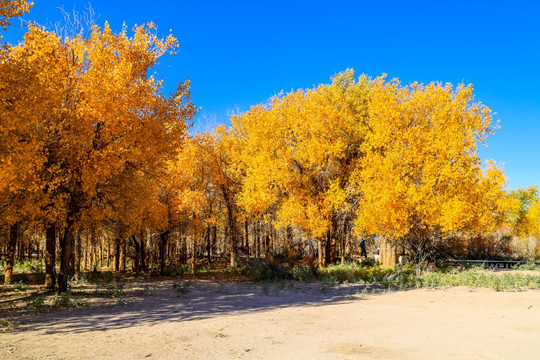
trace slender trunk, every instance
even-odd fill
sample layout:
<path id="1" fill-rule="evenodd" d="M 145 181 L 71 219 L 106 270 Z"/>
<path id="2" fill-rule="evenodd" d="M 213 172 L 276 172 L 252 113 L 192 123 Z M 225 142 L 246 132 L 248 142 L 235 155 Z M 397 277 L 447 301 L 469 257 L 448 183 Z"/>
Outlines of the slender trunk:
<path id="1" fill-rule="evenodd" d="M 107 260 L 106 265 L 108 269 L 110 267 L 110 263 L 111 253 L 110 241 L 107 241 Z"/>
<path id="2" fill-rule="evenodd" d="M 267 229 L 268 236 L 267 251 L 267 256 L 270 262 L 274 262 L 275 261 L 274 254 L 274 243 L 275 235 L 273 230 L 273 226 L 269 223 L 268 222 Z"/>
<path id="3" fill-rule="evenodd" d="M 206 243 L 207 257 L 209 265 L 212 261 L 211 256 L 211 228 L 209 225 L 206 229 L 205 237 Z"/>
<path id="4" fill-rule="evenodd" d="M 118 236 L 115 241 L 115 246 L 114 263 L 115 271 L 118 272 L 120 271 L 120 249 L 121 251 L 120 243 L 120 239 Z"/>
<path id="5" fill-rule="evenodd" d="M 132 266 L 132 271 L 137 275 L 139 274 L 140 270 L 140 245 L 135 236 L 136 235 L 132 235 L 131 238 L 132 245 L 134 248 L 135 255 Z"/>
<path id="6" fill-rule="evenodd" d="M 338 238 L 338 224 L 336 219 L 334 215 L 332 218 L 332 227 L 330 232 L 329 251 L 329 255 L 328 260 L 330 264 L 334 264 L 336 261 L 337 245 L 338 241 L 337 236 Z"/>
<path id="7" fill-rule="evenodd" d="M 65 229 L 64 234 L 61 239 L 61 245 L 60 268 L 58 276 L 58 292 L 66 292 L 67 290 L 69 274 L 69 265 L 70 257 L 72 252 L 73 240 L 74 235 L 73 232 L 73 220 L 68 219 L 68 221 Z"/>
<path id="8" fill-rule="evenodd" d="M 127 259 L 127 252 L 126 239 L 122 239 L 121 258 L 121 272 L 125 272 L 126 271 Z"/>
<path id="9" fill-rule="evenodd" d="M 327 246 L 326 245 L 327 241 L 324 241 L 327 239 L 323 236 L 318 238 L 318 243 L 317 241 L 318 249 L 318 263 L 320 267 L 325 267 L 327 263 L 326 260 L 326 250 Z"/>
<path id="10" fill-rule="evenodd" d="M 345 263 L 346 249 L 346 245 L 349 233 L 348 230 L 348 226 L 346 222 L 343 226 L 341 237 L 341 263 L 343 264 Z"/>
<path id="11" fill-rule="evenodd" d="M 197 257 L 197 238 L 194 236 L 193 235 L 192 242 L 192 252 L 191 261 L 192 272 L 195 272 L 195 269 Z"/>
<path id="12" fill-rule="evenodd" d="M 257 221 L 255 224 L 255 255 L 257 259 L 260 259 L 260 224 L 258 220 Z"/>
<path id="13" fill-rule="evenodd" d="M 160 273 L 162 276 L 165 275 L 165 271 L 166 259 L 165 255 L 167 247 L 168 238 L 169 234 L 169 230 L 165 230 L 167 231 L 161 233 L 160 236 L 159 252 L 160 260 L 159 258 L 160 266 Z"/>
<path id="14" fill-rule="evenodd" d="M 248 225 L 248 221 L 246 219 L 244 223 L 245 235 L 245 243 L 246 255 L 249 261 L 250 254 L 249 237 Z"/>
<path id="15" fill-rule="evenodd" d="M 84 247 L 83 252 L 84 262 L 83 267 L 85 271 L 88 270 L 88 259 L 89 255 L 88 250 L 88 237 L 86 237 L 86 243 Z"/>
<path id="16" fill-rule="evenodd" d="M 81 266 L 82 246 L 82 242 L 80 232 L 79 232 L 77 236 L 76 249 L 75 269 L 75 275 L 78 280 L 80 278 Z"/>
<path id="17" fill-rule="evenodd" d="M 102 267 L 103 265 L 104 252 L 103 245 L 102 241 L 100 239 L 99 252 L 99 267 Z"/>
<path id="18" fill-rule="evenodd" d="M 180 251 L 181 255 L 180 256 L 180 263 L 185 265 L 187 262 L 187 241 L 185 235 L 182 235 L 180 239 L 181 242 L 180 247 L 181 245 Z"/>
<path id="19" fill-rule="evenodd" d="M 53 290 L 56 285 L 56 273 L 55 269 L 56 249 L 56 229 L 55 224 L 49 224 L 46 229 L 46 238 L 45 261 L 45 289 L 49 290 Z"/>
<path id="20" fill-rule="evenodd" d="M 145 239 L 146 233 L 145 235 L 144 231 L 141 231 L 140 238 L 140 266 L 143 272 L 147 270 L 146 255 L 146 243 Z"/>
<path id="21" fill-rule="evenodd" d="M 286 230 L 286 234 L 288 253 L 288 263 L 291 268 L 294 264 L 295 256 L 293 245 L 293 235 L 291 226 L 287 226 Z"/>
<path id="22" fill-rule="evenodd" d="M 212 254 L 216 255 L 217 251 L 217 226 L 213 226 L 212 229 Z"/>
<path id="23" fill-rule="evenodd" d="M 232 208 L 232 204 L 229 204 L 228 209 L 228 223 L 229 233 L 230 255 L 230 266 L 234 268 L 237 267 L 237 251 L 238 253 L 237 240 L 234 213 Z"/>
<path id="24" fill-rule="evenodd" d="M 234 268 L 237 267 L 237 258 L 236 239 L 236 235 L 234 229 L 234 223 L 229 218 L 229 227 L 228 225 L 229 230 L 228 232 L 230 248 L 230 266 Z"/>
<path id="25" fill-rule="evenodd" d="M 9 237 L 7 250 L 6 255 L 6 265 L 4 275 L 4 284 L 10 284 L 12 281 L 12 275 L 14 263 L 15 251 L 17 240 L 19 234 L 20 224 L 16 223 L 10 226 L 10 233 Z"/>

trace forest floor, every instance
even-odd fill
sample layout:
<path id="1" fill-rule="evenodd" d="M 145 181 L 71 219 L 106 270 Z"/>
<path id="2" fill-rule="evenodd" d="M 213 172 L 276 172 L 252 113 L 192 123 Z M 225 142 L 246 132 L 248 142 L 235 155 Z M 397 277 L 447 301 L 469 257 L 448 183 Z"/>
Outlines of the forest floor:
<path id="1" fill-rule="evenodd" d="M 540 290 L 501 292 L 489 289 L 457 287 L 442 289 L 418 289 L 403 291 L 388 291 L 364 285 L 347 284 L 333 285 L 321 282 L 308 283 L 283 281 L 278 283 L 224 282 L 195 279 L 189 282 L 169 280 L 133 281 L 118 287 L 108 284 L 109 297 L 86 296 L 83 304 L 79 297 L 82 292 L 100 295 L 101 287 L 80 287 L 67 298 L 54 298 L 55 304 L 69 303 L 69 309 L 54 310 L 41 298 L 32 297 L 30 288 L 25 290 L 27 305 L 33 301 L 37 312 L 20 311 L 15 304 L 1 316 L 4 333 L 0 332 L 0 359 L 311 359 L 534 359 L 540 358 Z"/>

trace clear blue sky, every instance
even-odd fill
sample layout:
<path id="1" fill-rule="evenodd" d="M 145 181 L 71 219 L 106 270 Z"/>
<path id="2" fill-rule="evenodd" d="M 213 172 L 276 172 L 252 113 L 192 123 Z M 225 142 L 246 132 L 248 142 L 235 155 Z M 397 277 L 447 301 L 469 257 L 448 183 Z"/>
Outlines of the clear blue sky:
<path id="1" fill-rule="evenodd" d="M 474 84 L 476 100 L 486 104 L 495 111 L 501 127 L 488 141 L 488 147 L 481 150 L 482 159 L 492 159 L 504 165 L 510 188 L 540 183 L 540 5 L 535 1 L 326 1 L 183 1 L 93 0 L 90 5 L 99 16 L 97 23 L 102 25 L 106 19 L 117 32 L 124 22 L 129 26 L 151 21 L 157 24 L 161 35 L 168 35 L 170 30 L 180 41 L 180 50 L 176 56 L 164 58 L 157 69 L 169 88 L 189 76 L 192 82 L 192 99 L 202 109 L 196 119 L 195 130 L 210 128 L 219 123 L 229 123 L 228 115 L 234 112 L 245 111 L 252 105 L 265 101 L 282 90 L 288 91 L 329 81 L 330 76 L 350 67 L 374 77 L 384 73 L 408 83 L 416 80 L 425 83 L 432 81 Z M 52 25 L 62 18 L 59 9 L 84 11 L 90 2 L 75 0 L 34 0 L 35 6 L 24 19 Z M 13 43 L 21 38 L 21 29 L 11 28 L 5 38 Z"/>

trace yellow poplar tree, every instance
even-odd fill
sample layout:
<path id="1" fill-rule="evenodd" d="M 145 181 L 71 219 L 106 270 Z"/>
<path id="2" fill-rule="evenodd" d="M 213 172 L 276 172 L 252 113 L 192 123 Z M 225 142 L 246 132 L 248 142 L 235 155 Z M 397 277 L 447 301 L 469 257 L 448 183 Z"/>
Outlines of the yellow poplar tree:
<path id="1" fill-rule="evenodd" d="M 490 108 L 472 101 L 472 86 L 461 85 L 454 89 L 450 84 L 444 85 L 436 83 L 425 85 L 415 83 L 405 87 L 395 80 L 387 82 L 382 77 L 370 82 L 369 131 L 361 150 L 364 155 L 353 175 L 353 182 L 361 193 L 357 208 L 356 230 L 360 233 L 376 234 L 394 240 L 411 238 L 417 241 L 439 234 L 461 232 L 479 233 L 492 230 L 497 219 L 503 219 L 511 204 L 504 190 L 505 180 L 501 171 L 491 162 L 483 172 L 476 145 L 482 143 L 495 128 L 492 121 Z"/>
<path id="2" fill-rule="evenodd" d="M 49 108 L 47 112 L 36 111 L 35 121 L 45 130 L 41 134 L 44 168 L 39 177 L 41 181 L 40 187 L 52 201 L 45 209 L 49 212 L 54 212 L 53 221 L 64 227 L 59 285 L 61 291 L 66 289 L 69 256 L 73 242 L 73 235 L 83 214 L 93 207 L 106 208 L 114 196 L 119 179 L 129 180 L 126 175 L 132 168 L 147 174 L 154 168 L 164 168 L 181 145 L 186 135 L 186 122 L 192 118 L 196 110 L 189 100 L 189 83 L 180 84 L 176 92 L 167 97 L 161 94 L 161 82 L 148 74 L 160 57 L 177 46 L 176 39 L 170 36 L 163 40 L 156 36 L 154 24 L 135 27 L 131 37 L 125 27 L 120 33 L 114 33 L 107 24 L 101 29 L 94 25 L 88 37 L 61 38 L 36 26 L 31 27 L 23 42 L 11 51 L 28 64 L 29 69 L 45 67 L 47 71 L 37 73 L 40 92 L 46 94 Z M 17 106 L 32 108 L 32 98 L 16 98 Z"/>
<path id="3" fill-rule="evenodd" d="M 297 226 L 319 241 L 319 263 L 323 265 L 332 260 L 331 244 L 335 242 L 338 219 L 347 219 L 350 213 L 351 191 L 348 180 L 352 168 L 360 156 L 359 147 L 363 140 L 366 129 L 365 124 L 367 83 L 365 76 L 355 82 L 353 70 L 349 70 L 334 77 L 331 85 L 321 85 L 313 89 L 301 90 L 273 98 L 270 104 L 256 106 L 232 120 L 233 131 L 241 144 L 238 161 L 246 173 L 239 202 L 248 212 L 261 215 L 273 207 L 277 208 L 278 226 Z"/>

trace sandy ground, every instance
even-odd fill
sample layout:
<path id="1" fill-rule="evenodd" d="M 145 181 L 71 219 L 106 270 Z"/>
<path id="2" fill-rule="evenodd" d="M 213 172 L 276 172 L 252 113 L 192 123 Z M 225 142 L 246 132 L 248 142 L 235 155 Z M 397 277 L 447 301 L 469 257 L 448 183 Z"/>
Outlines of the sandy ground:
<path id="1" fill-rule="evenodd" d="M 203 280 L 194 282 L 185 298 L 176 297 L 171 282 L 161 282 L 150 296 L 127 305 L 94 309 L 54 312 L 23 319 L 17 332 L 0 334 L 0 359 L 285 359 L 540 359 L 540 291 L 501 292 L 485 289 L 454 288 L 437 290 L 417 290 L 368 293 L 363 286 L 345 285 L 330 288 L 320 284 L 260 284 L 244 283 L 223 285 Z"/>

